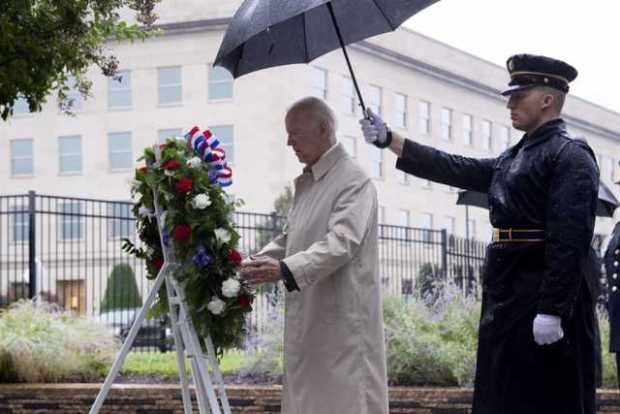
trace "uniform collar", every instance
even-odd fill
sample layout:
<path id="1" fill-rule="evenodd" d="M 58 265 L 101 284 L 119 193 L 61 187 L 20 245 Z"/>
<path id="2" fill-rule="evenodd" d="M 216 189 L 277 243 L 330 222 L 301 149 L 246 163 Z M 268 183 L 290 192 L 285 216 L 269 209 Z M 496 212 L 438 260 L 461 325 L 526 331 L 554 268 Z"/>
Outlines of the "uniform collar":
<path id="1" fill-rule="evenodd" d="M 323 154 L 316 163 L 309 167 L 304 168 L 304 173 L 311 171 L 314 179 L 316 181 L 320 180 L 336 163 L 340 159 L 346 156 L 346 152 L 340 143 L 336 143 Z"/>
<path id="2" fill-rule="evenodd" d="M 527 149 L 546 141 L 551 137 L 559 132 L 566 132 L 566 126 L 565 122 L 561 118 L 557 118 L 546 123 L 542 125 L 529 137 L 526 133 L 522 139 L 523 143 L 523 148 Z"/>

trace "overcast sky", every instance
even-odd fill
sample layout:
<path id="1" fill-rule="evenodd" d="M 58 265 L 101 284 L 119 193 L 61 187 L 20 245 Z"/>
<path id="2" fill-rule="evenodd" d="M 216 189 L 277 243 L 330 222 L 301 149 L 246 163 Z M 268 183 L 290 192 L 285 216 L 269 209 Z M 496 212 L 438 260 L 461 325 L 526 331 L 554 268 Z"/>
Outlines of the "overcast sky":
<path id="1" fill-rule="evenodd" d="M 407 27 L 489 61 L 504 66 L 508 56 L 517 53 L 531 53 L 548 55 L 562 59 L 576 67 L 580 75 L 571 85 L 571 93 L 594 103 L 620 112 L 620 0 L 441 0 L 404 23 Z"/>

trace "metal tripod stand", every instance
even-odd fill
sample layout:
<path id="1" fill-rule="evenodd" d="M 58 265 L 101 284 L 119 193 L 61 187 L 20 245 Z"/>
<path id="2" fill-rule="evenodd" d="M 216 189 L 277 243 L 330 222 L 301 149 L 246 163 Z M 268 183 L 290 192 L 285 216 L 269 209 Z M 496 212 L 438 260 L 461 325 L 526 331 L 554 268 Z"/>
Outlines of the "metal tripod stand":
<path id="1" fill-rule="evenodd" d="M 173 272 L 176 265 L 173 250 L 164 243 L 163 233 L 165 224 L 162 219 L 164 212 L 159 205 L 157 191 L 154 191 L 154 204 L 157 223 L 160 233 L 164 263 L 150 291 L 131 328 L 97 397 L 90 410 L 90 414 L 97 414 L 102 406 L 144 320 L 146 313 L 163 283 L 165 283 L 169 305 L 169 311 L 174 339 L 185 414 L 192 414 L 192 401 L 189 386 L 188 376 L 185 367 L 185 357 L 189 358 L 191 366 L 191 375 L 196 395 L 197 403 L 200 414 L 230 414 L 231 412 L 222 377 L 215 353 L 213 343 L 210 336 L 203 338 L 208 355 L 204 355 L 199 339 L 187 308 L 184 289 L 174 277 Z M 153 147 L 158 161 L 160 157 L 159 146 Z M 214 385 L 214 381 L 218 389 L 217 395 Z"/>

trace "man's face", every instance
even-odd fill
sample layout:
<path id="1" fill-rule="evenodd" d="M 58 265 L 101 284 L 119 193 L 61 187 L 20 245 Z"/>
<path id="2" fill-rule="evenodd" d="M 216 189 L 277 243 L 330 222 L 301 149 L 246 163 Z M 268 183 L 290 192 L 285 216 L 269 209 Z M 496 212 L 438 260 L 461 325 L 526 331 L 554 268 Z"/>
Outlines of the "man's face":
<path id="1" fill-rule="evenodd" d="M 291 146 L 300 162 L 306 165 L 313 165 L 320 157 L 325 149 L 322 144 L 325 139 L 325 129 L 305 111 L 299 110 L 288 114 L 285 120 L 287 135 L 288 133 L 287 145 Z"/>
<path id="2" fill-rule="evenodd" d="M 550 95 L 540 88 L 535 87 L 514 92 L 510 95 L 507 107 L 509 109 L 513 127 L 516 129 L 527 132 L 539 126 L 542 115 L 542 111 L 550 105 L 549 99 Z"/>

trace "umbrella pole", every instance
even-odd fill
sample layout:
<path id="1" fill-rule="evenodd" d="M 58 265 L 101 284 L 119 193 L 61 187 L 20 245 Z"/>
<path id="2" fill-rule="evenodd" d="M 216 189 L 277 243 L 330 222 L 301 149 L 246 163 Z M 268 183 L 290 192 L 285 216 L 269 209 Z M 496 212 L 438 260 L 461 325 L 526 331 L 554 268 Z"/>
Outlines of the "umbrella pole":
<path id="1" fill-rule="evenodd" d="M 351 75 L 358 98 L 365 117 L 366 115 L 366 107 L 363 99 L 351 64 L 348 55 L 334 12 L 333 7 L 331 2 L 327 2 L 326 4 L 331 16 L 341 47 L 343 51 L 346 62 Z"/>

